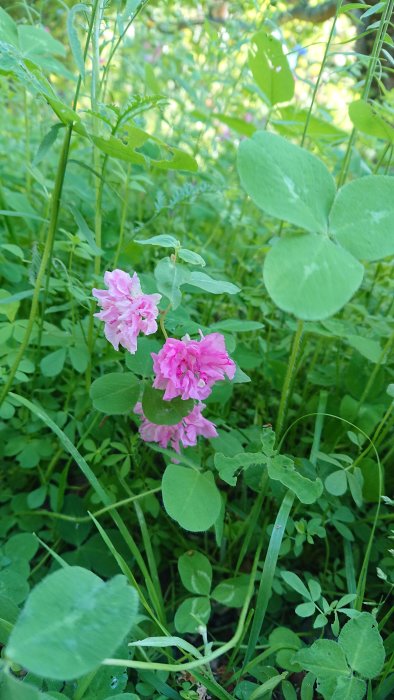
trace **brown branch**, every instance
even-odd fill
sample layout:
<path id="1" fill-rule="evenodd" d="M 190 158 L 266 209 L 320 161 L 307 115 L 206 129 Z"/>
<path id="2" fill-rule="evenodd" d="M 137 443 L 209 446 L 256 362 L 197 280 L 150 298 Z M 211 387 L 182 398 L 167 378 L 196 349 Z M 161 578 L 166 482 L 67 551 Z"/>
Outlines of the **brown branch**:
<path id="1" fill-rule="evenodd" d="M 312 7 L 304 3 L 302 3 L 285 12 L 281 13 L 277 18 L 278 24 L 283 24 L 289 21 L 296 19 L 307 22 L 314 23 L 320 23 L 329 19 L 335 15 L 337 4 L 336 0 L 327 0 L 327 1 Z"/>

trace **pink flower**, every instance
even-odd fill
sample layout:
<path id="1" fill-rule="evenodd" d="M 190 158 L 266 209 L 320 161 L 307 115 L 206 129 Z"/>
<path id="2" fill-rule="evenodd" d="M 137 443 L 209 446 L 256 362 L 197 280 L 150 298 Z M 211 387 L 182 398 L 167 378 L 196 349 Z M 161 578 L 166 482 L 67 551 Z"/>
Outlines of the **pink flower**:
<path id="1" fill-rule="evenodd" d="M 117 269 L 111 272 L 105 272 L 104 281 L 109 290 L 92 289 L 93 295 L 98 301 L 102 309 L 96 316 L 105 323 L 105 335 L 108 341 L 113 345 L 114 349 L 118 351 L 120 345 L 126 348 L 133 355 L 137 349 L 137 338 L 140 332 L 147 335 L 157 332 L 156 318 L 159 312 L 157 306 L 161 298 L 161 294 L 146 294 L 142 293 L 138 276 L 135 272 L 132 277 L 122 270 Z"/>
<path id="2" fill-rule="evenodd" d="M 202 411 L 205 407 L 204 403 L 195 406 L 189 415 L 185 417 L 178 423 L 174 425 L 158 425 L 151 422 L 143 415 L 142 403 L 137 403 L 134 409 L 135 413 L 142 416 L 142 421 L 138 431 L 145 442 L 154 442 L 158 443 L 165 449 L 169 444 L 176 452 L 180 453 L 180 442 L 185 447 L 196 445 L 198 436 L 201 435 L 207 438 L 213 438 L 218 436 L 215 425 L 213 423 L 202 416 Z"/>
<path id="3" fill-rule="evenodd" d="M 220 333 L 213 333 L 203 337 L 198 341 L 192 340 L 187 337 L 181 340 L 168 338 L 158 354 L 152 353 L 154 371 L 156 375 L 153 385 L 156 389 L 165 389 L 164 400 L 171 400 L 179 395 L 184 400 L 191 398 L 199 400 L 203 400 L 211 393 L 213 385 L 218 381 L 224 379 L 226 374 L 230 380 L 234 377 L 236 366 L 227 353 L 224 338 Z"/>

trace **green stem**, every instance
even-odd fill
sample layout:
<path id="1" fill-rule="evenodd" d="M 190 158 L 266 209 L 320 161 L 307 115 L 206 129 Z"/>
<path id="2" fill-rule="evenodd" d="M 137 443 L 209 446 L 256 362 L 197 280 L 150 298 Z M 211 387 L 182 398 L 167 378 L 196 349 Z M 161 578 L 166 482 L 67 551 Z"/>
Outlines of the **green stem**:
<path id="1" fill-rule="evenodd" d="M 28 322 L 22 342 L 17 353 L 7 381 L 0 395 L 0 405 L 2 404 L 12 386 L 16 372 L 28 346 L 37 314 L 41 287 L 50 257 L 57 228 L 61 195 L 67 162 L 72 131 L 72 124 L 67 129 L 63 144 L 52 197 L 52 206 L 48 234 L 45 245 L 43 254 L 37 276 L 34 289 Z"/>
<path id="2" fill-rule="evenodd" d="M 388 0 L 385 8 L 382 14 L 379 26 L 376 33 L 373 48 L 365 82 L 361 97 L 362 100 L 366 100 L 368 97 L 385 36 L 393 12 L 394 0 Z M 342 166 L 338 180 L 338 187 L 342 186 L 346 179 L 350 165 L 352 149 L 357 130 L 354 127 L 350 136 Z"/>
<path id="3" fill-rule="evenodd" d="M 320 68 L 318 76 L 315 84 L 310 105 L 305 123 L 300 146 L 304 146 L 304 144 L 306 137 L 311 117 L 312 111 L 320 84 L 325 66 L 328 54 L 335 30 L 336 24 L 339 14 L 340 9 L 342 4 L 342 0 L 338 0 L 336 11 L 331 28 L 328 40 L 326 43 L 323 59 Z"/>
<path id="4" fill-rule="evenodd" d="M 324 420 L 328 396 L 328 391 L 322 391 L 320 395 L 319 400 L 315 424 L 314 436 L 310 456 L 310 462 L 316 466 L 317 458 L 317 454 L 319 450 L 320 446 L 321 436 Z"/>
<path id="5" fill-rule="evenodd" d="M 130 163 L 128 163 L 127 166 L 125 186 L 123 196 L 123 202 L 118 242 L 114 259 L 113 266 L 114 270 L 117 266 L 119 257 L 123 247 L 124 236 L 127 213 L 129 198 L 130 191 L 129 186 L 129 182 L 131 167 Z"/>
<path id="6" fill-rule="evenodd" d="M 276 433 L 277 441 L 280 440 L 286 417 L 287 409 L 295 374 L 295 369 L 299 353 L 303 330 L 303 323 L 300 319 L 297 325 L 297 329 L 294 337 L 289 361 L 281 395 L 277 421 L 276 426 Z"/>
<path id="7" fill-rule="evenodd" d="M 29 169 L 31 163 L 30 140 L 30 126 L 28 105 L 27 90 L 28 89 L 24 89 L 24 109 L 25 131 L 25 147 L 26 169 L 26 190 L 29 195 L 31 188 L 31 174 Z"/>
<path id="8" fill-rule="evenodd" d="M 374 384 L 378 373 L 394 341 L 394 332 L 388 339 L 371 374 L 363 392 L 358 402 L 357 409 L 356 418 L 359 411 L 368 396 L 370 391 Z"/>
<path id="9" fill-rule="evenodd" d="M 57 170 L 51 201 L 51 209 L 48 232 L 42 257 L 35 284 L 28 322 L 23 339 L 18 351 L 14 362 L 10 370 L 9 376 L 0 395 L 0 407 L 9 393 L 11 388 L 20 363 L 29 344 L 32 332 L 38 311 L 39 299 L 42 284 L 47 268 L 49 269 L 58 222 L 62 191 L 67 164 L 73 127 L 71 123 L 67 128 L 63 143 Z M 99 0 L 95 0 L 92 10 L 85 47 L 84 57 L 86 58 L 98 3 Z M 73 110 L 76 107 L 82 82 L 82 78 L 79 74 L 73 104 Z"/>

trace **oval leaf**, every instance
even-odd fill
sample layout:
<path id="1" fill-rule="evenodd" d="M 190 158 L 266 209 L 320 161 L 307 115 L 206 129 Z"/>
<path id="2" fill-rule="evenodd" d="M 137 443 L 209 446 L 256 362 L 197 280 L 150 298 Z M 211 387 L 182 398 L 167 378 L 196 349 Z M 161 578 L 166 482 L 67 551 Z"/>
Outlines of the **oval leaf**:
<path id="1" fill-rule="evenodd" d="M 264 131 L 257 131 L 252 138 L 241 142 L 238 152 L 238 170 L 243 187 L 258 207 L 267 213 L 313 232 L 327 232 L 328 216 L 335 194 L 335 187 L 333 179 L 323 162 L 307 151 L 290 143 L 280 136 Z"/>
<path id="2" fill-rule="evenodd" d="M 346 470 L 340 469 L 330 474 L 325 480 L 325 487 L 327 491 L 331 494 L 336 496 L 340 496 L 344 494 L 347 490 L 347 483 Z"/>
<path id="3" fill-rule="evenodd" d="M 294 79 L 286 57 L 283 52 L 282 43 L 278 39 L 262 30 L 252 37 L 252 46 L 249 56 L 249 65 L 256 83 L 263 92 L 269 101 L 271 105 L 291 100 L 294 94 Z"/>
<path id="4" fill-rule="evenodd" d="M 174 622 L 176 630 L 181 633 L 195 633 L 201 625 L 206 625 L 209 619 L 211 611 L 210 599 L 207 597 L 197 596 L 199 597 L 187 598 L 180 606 L 175 615 Z"/>
<path id="5" fill-rule="evenodd" d="M 181 422 L 182 418 L 190 414 L 193 409 L 194 404 L 193 399 L 183 400 L 179 397 L 168 401 L 163 400 L 164 391 L 158 390 L 150 386 L 146 386 L 142 398 L 142 406 L 144 415 L 148 420 L 157 425 L 175 425 Z"/>
<path id="6" fill-rule="evenodd" d="M 340 189 L 335 199 L 330 216 L 330 231 L 342 246 L 358 259 L 369 261 L 375 261 L 394 254 L 394 177 L 373 175 L 374 176 L 366 176 L 349 183 Z"/>
<path id="7" fill-rule="evenodd" d="M 138 398 L 140 387 L 140 381 L 131 373 L 109 373 L 95 380 L 92 384 L 90 390 L 90 395 L 95 409 L 109 415 L 116 415 L 131 412 L 133 409 Z"/>
<path id="8" fill-rule="evenodd" d="M 220 493 L 216 486 L 212 472 L 202 473 L 179 465 L 169 464 L 163 474 L 162 487 L 163 502 L 167 513 L 185 529 L 194 532 L 206 531 L 213 525 L 219 516 L 221 508 L 221 500 Z"/>
<path id="9" fill-rule="evenodd" d="M 80 567 L 67 567 L 49 575 L 32 591 L 10 636 L 7 648 L 7 658 L 36 674 L 50 679 L 67 680 L 75 679 L 95 669 L 104 659 L 114 653 L 132 626 L 137 612 L 137 593 L 128 585 L 126 577 L 119 575 L 105 583 L 92 572 Z"/>
<path id="10" fill-rule="evenodd" d="M 365 678 L 371 679 L 377 676 L 382 670 L 385 659 L 385 652 L 382 638 L 379 631 L 376 618 L 370 613 L 364 612 L 346 623 L 341 632 L 338 639 L 338 643 L 345 653 L 349 664 L 353 670 Z"/>
<path id="11" fill-rule="evenodd" d="M 178 569 L 183 584 L 190 592 L 202 595 L 209 595 L 211 587 L 212 577 L 212 567 L 206 556 L 196 551 L 188 551 L 182 555 L 178 560 Z"/>
<path id="12" fill-rule="evenodd" d="M 338 312 L 350 299 L 361 284 L 363 277 L 363 266 L 345 250 L 336 245 L 327 238 L 315 235 L 303 235 L 284 238 L 271 248 L 266 258 L 264 268 L 264 279 L 268 292 L 279 308 L 305 320 L 322 320 Z"/>

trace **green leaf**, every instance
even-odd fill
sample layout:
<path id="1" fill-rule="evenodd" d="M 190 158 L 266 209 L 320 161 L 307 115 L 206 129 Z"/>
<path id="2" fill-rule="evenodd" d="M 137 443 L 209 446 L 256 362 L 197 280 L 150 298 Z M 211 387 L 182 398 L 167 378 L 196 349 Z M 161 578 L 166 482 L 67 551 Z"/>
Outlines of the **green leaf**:
<path id="1" fill-rule="evenodd" d="M 178 252 L 178 257 L 189 264 L 198 265 L 204 268 L 206 264 L 204 259 L 198 254 L 188 249 L 184 248 L 180 248 Z"/>
<path id="2" fill-rule="evenodd" d="M 388 120 L 379 115 L 378 110 L 379 106 L 375 106 L 363 100 L 358 100 L 351 103 L 349 107 L 349 116 L 355 128 L 362 132 L 372 136 L 394 142 L 394 129 Z"/>
<path id="3" fill-rule="evenodd" d="M 294 78 L 290 69 L 287 59 L 283 53 L 282 44 L 280 40 L 262 30 L 252 37 L 252 47 L 249 53 L 249 64 L 254 78 L 257 84 L 272 105 L 291 100 L 294 94 Z"/>
<path id="4" fill-rule="evenodd" d="M 295 467 L 293 462 L 290 458 L 280 455 L 276 455 L 267 459 L 268 474 L 270 478 L 281 483 L 285 486 L 293 491 L 301 502 L 305 504 L 310 504 L 315 502 L 321 495 L 323 491 L 323 486 L 322 481 L 318 478 L 314 481 L 300 474 Z"/>
<path id="5" fill-rule="evenodd" d="M 179 557 L 178 562 L 178 570 L 183 584 L 188 591 L 202 595 L 209 595 L 211 589 L 212 577 L 212 567 L 207 557 L 201 553 L 193 550 L 190 550 Z"/>
<path id="6" fill-rule="evenodd" d="M 122 692 L 127 685 L 128 681 L 127 669 L 125 667 L 117 666 L 102 665 L 94 675 L 87 689 L 84 694 L 83 700 L 101 700 L 108 697 L 113 700 L 114 696 L 124 698 Z M 129 655 L 130 651 L 126 642 L 120 645 L 113 657 L 114 658 L 126 659 Z M 61 697 L 65 700 L 64 696 Z"/>
<path id="7" fill-rule="evenodd" d="M 95 669 L 104 659 L 114 653 L 134 623 L 137 611 L 137 593 L 128 585 L 126 577 L 118 575 L 106 583 L 88 570 L 77 567 L 67 567 L 46 576 L 32 591 L 10 636 L 7 648 L 7 657 L 35 674 L 52 679 L 67 680 L 75 679 Z"/>
<path id="8" fill-rule="evenodd" d="M 44 485 L 30 492 L 27 497 L 27 504 L 29 508 L 34 509 L 38 508 L 43 505 L 47 495 L 47 487 Z"/>
<path id="9" fill-rule="evenodd" d="M 314 235 L 296 235 L 281 239 L 270 250 L 266 258 L 263 272 L 265 284 L 270 295 L 279 308 L 305 320 L 322 320 L 338 312 L 350 299 L 362 283 L 364 267 L 345 250 L 325 237 Z"/>
<path id="10" fill-rule="evenodd" d="M 240 291 L 239 287 L 229 282 L 214 279 L 205 273 L 195 271 L 197 272 L 191 272 L 187 280 L 187 284 L 197 287 L 213 294 L 219 294 L 226 293 L 231 295 L 236 294 Z"/>
<path id="11" fill-rule="evenodd" d="M 326 232 L 328 227 L 328 217 L 335 194 L 335 187 L 333 179 L 326 167 L 320 160 L 306 150 L 294 145 L 280 136 L 264 131 L 257 131 L 252 138 L 241 142 L 238 152 L 238 170 L 243 187 L 258 207 L 267 213 L 313 232 Z"/>
<path id="12" fill-rule="evenodd" d="M 298 575 L 293 572 L 289 571 L 282 571 L 281 574 L 282 577 L 289 587 L 298 592 L 302 596 L 308 600 L 309 600 L 311 596 L 309 591 Z"/>
<path id="13" fill-rule="evenodd" d="M 140 337 L 138 340 L 138 345 L 136 353 L 133 354 L 127 353 L 126 358 L 126 367 L 134 373 L 146 377 L 150 377 L 153 372 L 153 360 L 151 356 L 151 352 L 158 353 L 162 346 L 162 343 L 155 339 L 144 337 Z"/>
<path id="14" fill-rule="evenodd" d="M 69 348 L 70 361 L 74 369 L 79 373 L 84 373 L 88 365 L 90 358 L 90 354 L 86 345 L 81 345 Z"/>
<path id="15" fill-rule="evenodd" d="M 276 674 L 263 683 L 264 684 L 254 690 L 250 696 L 249 700 L 259 700 L 260 698 L 267 697 L 267 693 L 268 693 L 275 689 L 286 677 L 288 673 L 283 673 L 281 674 Z"/>
<path id="16" fill-rule="evenodd" d="M 58 136 L 60 130 L 64 128 L 64 124 L 58 123 L 53 125 L 45 135 L 40 143 L 36 154 L 33 160 L 33 166 L 38 165 L 44 158 L 52 146 L 55 142 Z"/>
<path id="17" fill-rule="evenodd" d="M 194 532 L 200 532 L 208 530 L 215 522 L 219 516 L 221 509 L 221 500 L 220 493 L 216 486 L 212 472 L 203 473 L 179 465 L 169 464 L 164 473 L 162 483 L 162 493 L 164 506 L 169 516 L 178 522 L 184 529 Z"/>
<path id="18" fill-rule="evenodd" d="M 346 470 L 340 469 L 330 474 L 325 480 L 324 484 L 327 491 L 331 494 L 336 496 L 340 496 L 347 492 L 347 483 Z"/>
<path id="19" fill-rule="evenodd" d="M 337 642 L 330 640 L 321 639 L 314 642 L 310 647 L 299 650 L 295 656 L 295 660 L 305 669 L 312 672 L 320 679 L 332 678 L 336 679 L 339 675 L 349 676 L 349 668 L 347 664 L 344 652 Z"/>
<path id="20" fill-rule="evenodd" d="M 286 136 L 299 137 L 303 134 L 307 118 L 309 117 L 308 130 L 308 135 L 311 139 L 336 140 L 346 137 L 346 133 L 340 129 L 331 122 L 313 115 L 309 115 L 309 110 L 290 105 L 285 107 L 280 108 L 279 117 L 271 117 L 271 123 L 275 125 L 275 130 L 281 135 Z"/>
<path id="21" fill-rule="evenodd" d="M 209 598 L 200 596 L 199 597 L 187 598 L 180 606 L 176 612 L 174 620 L 175 629 L 180 633 L 196 633 L 201 625 L 205 626 L 209 619 L 211 612 L 211 607 Z"/>
<path id="22" fill-rule="evenodd" d="M 30 533 L 19 533 L 9 538 L 4 547 L 5 554 L 12 559 L 23 559 L 30 561 L 35 555 L 38 549 L 39 544 L 36 536 Z"/>
<path id="23" fill-rule="evenodd" d="M 91 9 L 86 5 L 82 3 L 77 3 L 68 11 L 67 18 L 67 29 L 70 46 L 74 59 L 82 79 L 83 81 L 85 78 L 85 72 L 84 57 L 77 31 L 74 25 L 75 18 L 77 13 L 80 12 L 90 15 Z"/>
<path id="24" fill-rule="evenodd" d="M 90 396 L 95 409 L 108 415 L 116 415 L 131 412 L 136 404 L 140 390 L 140 382 L 134 374 L 130 373 L 110 373 L 100 377 L 93 382 L 90 389 Z"/>
<path id="25" fill-rule="evenodd" d="M 192 399 L 184 400 L 178 397 L 168 401 L 163 400 L 164 391 L 158 390 L 148 385 L 146 385 L 142 398 L 142 404 L 143 412 L 146 418 L 153 423 L 159 425 L 175 425 L 181 422 L 182 418 L 190 414 L 194 406 L 194 402 Z"/>
<path id="26" fill-rule="evenodd" d="M 216 322 L 210 326 L 210 331 L 222 330 L 221 331 L 238 333 L 243 332 L 250 332 L 263 329 L 265 324 L 255 321 L 242 320 L 234 319 L 227 319 L 225 320 Z"/>
<path id="27" fill-rule="evenodd" d="M 394 254 L 394 230 L 392 223 L 394 216 L 394 177 L 382 175 L 374 175 L 360 178 L 349 183 L 339 190 L 333 205 L 330 217 L 330 232 L 346 250 L 359 259 L 369 261 L 375 261 Z"/>
<path id="28" fill-rule="evenodd" d="M 298 664 L 293 662 L 294 652 L 301 648 L 303 644 L 295 632 L 285 627 L 276 627 L 269 636 L 269 642 L 271 646 L 280 647 L 276 654 L 276 664 L 280 667 L 288 671 L 298 672 L 302 669 Z"/>
<path id="29" fill-rule="evenodd" d="M 139 647 L 162 648 L 171 646 L 175 646 L 187 651 L 197 658 L 201 658 L 202 657 L 201 653 L 191 644 L 187 641 L 179 637 L 171 636 L 161 636 L 157 637 L 149 637 L 144 639 L 129 643 L 129 647 Z"/>
<path id="30" fill-rule="evenodd" d="M 11 298 L 11 296 L 7 290 L 0 289 L 0 315 L 5 315 L 10 322 L 14 321 L 16 315 L 19 307 L 19 301 L 12 301 L 12 300 L 7 303 L 7 299 Z"/>
<path id="31" fill-rule="evenodd" d="M 307 583 L 310 592 L 311 598 L 314 602 L 318 601 L 321 596 L 321 587 L 319 582 L 313 579 L 309 579 Z"/>
<path id="32" fill-rule="evenodd" d="M 372 362 L 376 363 L 381 361 L 382 349 L 378 341 L 367 338 L 361 336 L 353 335 L 347 335 L 345 338 L 347 343 L 352 347 L 358 351 L 362 355 Z"/>
<path id="33" fill-rule="evenodd" d="M 66 356 L 66 349 L 62 348 L 51 353 L 43 358 L 40 363 L 40 367 L 43 375 L 47 377 L 53 377 L 58 375 L 62 372 Z"/>
<path id="34" fill-rule="evenodd" d="M 360 468 L 355 467 L 353 472 L 349 471 L 347 473 L 347 477 L 351 494 L 357 506 L 361 508 L 363 504 L 363 497 L 362 493 L 363 487 L 363 476 Z"/>
<path id="35" fill-rule="evenodd" d="M 15 602 L 7 596 L 0 594 L 0 643 L 4 645 L 7 643 L 8 638 L 13 626 L 19 615 L 20 611 Z"/>
<path id="36" fill-rule="evenodd" d="M 4 9 L 0 7 L 0 40 L 11 44 L 16 47 L 20 46 L 19 45 L 18 34 L 18 26 L 11 17 Z"/>
<path id="37" fill-rule="evenodd" d="M 190 272 L 184 265 L 176 264 L 168 258 L 163 258 L 157 265 L 154 273 L 157 284 L 158 291 L 169 299 L 173 310 L 179 307 L 182 297 L 182 293 L 180 289 L 181 285 L 182 285 L 189 281 Z"/>
<path id="38" fill-rule="evenodd" d="M 237 364 L 235 374 L 232 380 L 232 381 L 235 384 L 248 383 L 252 380 L 251 379 Z"/>
<path id="39" fill-rule="evenodd" d="M 368 679 L 374 678 L 379 675 L 383 667 L 385 659 L 385 652 L 382 638 L 379 631 L 377 622 L 373 615 L 364 611 L 356 617 L 348 621 L 342 629 L 338 639 L 338 643 L 346 655 L 347 660 L 353 671 Z"/>
<path id="40" fill-rule="evenodd" d="M 9 598 L 17 605 L 23 602 L 26 598 L 29 592 L 29 586 L 26 580 L 26 577 L 16 571 L 12 568 L 9 567 L 0 571 L 0 594 Z"/>
<path id="41" fill-rule="evenodd" d="M 150 245 L 160 247 L 171 248 L 175 249 L 179 247 L 180 243 L 177 239 L 170 235 L 164 234 L 154 236 L 144 240 L 139 240 L 135 239 L 133 242 L 142 245 Z"/>
<path id="42" fill-rule="evenodd" d="M 215 466 L 219 473 L 220 478 L 227 483 L 232 486 L 236 485 L 237 481 L 238 473 L 253 465 L 266 465 L 267 461 L 267 457 L 261 453 L 250 453 L 244 452 L 230 457 L 220 453 L 216 453 L 214 459 Z"/>
<path id="43" fill-rule="evenodd" d="M 88 243 L 91 250 L 95 255 L 102 255 L 103 250 L 96 245 L 94 233 L 92 232 L 84 218 L 77 208 L 69 204 L 68 207 L 78 227 L 79 232 L 85 241 Z"/>
<path id="44" fill-rule="evenodd" d="M 364 698 L 366 690 L 366 685 L 365 681 L 354 676 L 348 677 L 341 677 L 337 679 L 337 683 L 334 692 L 330 697 L 330 700 L 361 700 Z"/>
<path id="45" fill-rule="evenodd" d="M 30 684 L 25 681 L 18 680 L 9 673 L 2 671 L 0 674 L 0 700 L 50 700 L 50 696 L 41 692 L 36 686 Z"/>
<path id="46" fill-rule="evenodd" d="M 237 577 L 227 579 L 219 583 L 212 591 L 211 598 L 227 607 L 234 608 L 239 608 L 243 606 L 249 585 L 249 577 L 246 575 L 241 575 Z"/>
<path id="47" fill-rule="evenodd" d="M 313 602 L 308 602 L 297 605 L 295 609 L 295 613 L 299 616 L 305 618 L 312 616 L 315 612 L 315 606 Z"/>
<path id="48" fill-rule="evenodd" d="M 251 137 L 256 130 L 255 126 L 244 119 L 215 112 L 213 116 L 221 122 L 225 124 L 235 131 L 245 136 Z"/>

